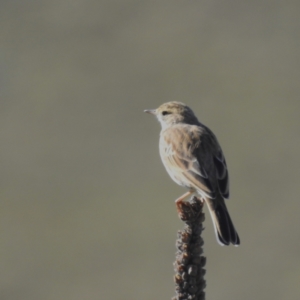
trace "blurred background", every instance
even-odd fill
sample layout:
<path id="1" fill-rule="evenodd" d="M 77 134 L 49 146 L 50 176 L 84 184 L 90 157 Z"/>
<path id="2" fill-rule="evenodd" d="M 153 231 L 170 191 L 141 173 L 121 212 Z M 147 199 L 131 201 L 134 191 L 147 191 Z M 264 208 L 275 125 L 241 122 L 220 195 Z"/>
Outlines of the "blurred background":
<path id="1" fill-rule="evenodd" d="M 233 1 L 211 1 L 61 0 L 46 1 L 26 0 L 0 0 L 0 137 L 1 144 L 0 233 L 0 300 L 80 300 L 169 299 L 174 295 L 173 270 L 176 232 L 184 226 L 177 216 L 174 200 L 185 191 L 170 180 L 160 161 L 158 150 L 159 124 L 151 115 L 142 114 L 145 108 L 155 108 L 164 102 L 174 100 L 184 102 L 193 108 L 200 120 L 215 132 L 223 148 L 230 169 L 231 197 L 227 204 L 242 241 L 241 247 L 220 247 L 216 242 L 210 217 L 206 218 L 204 235 L 207 260 L 207 299 L 300 299 L 299 177 L 300 39 L 300 1 Z"/>

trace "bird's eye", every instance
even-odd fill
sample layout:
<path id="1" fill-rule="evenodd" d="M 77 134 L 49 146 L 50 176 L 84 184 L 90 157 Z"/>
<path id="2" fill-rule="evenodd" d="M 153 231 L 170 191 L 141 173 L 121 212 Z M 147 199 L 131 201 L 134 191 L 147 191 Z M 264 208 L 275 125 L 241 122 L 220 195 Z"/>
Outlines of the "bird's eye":
<path id="1" fill-rule="evenodd" d="M 163 111 L 162 114 L 164 116 L 168 114 L 169 114 L 171 113 L 167 111 Z"/>

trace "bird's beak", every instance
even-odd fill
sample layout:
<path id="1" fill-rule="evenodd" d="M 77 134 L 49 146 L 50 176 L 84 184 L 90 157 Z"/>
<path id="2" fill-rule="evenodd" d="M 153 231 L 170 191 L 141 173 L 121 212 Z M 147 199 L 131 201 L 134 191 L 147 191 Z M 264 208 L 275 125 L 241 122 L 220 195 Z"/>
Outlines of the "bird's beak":
<path id="1" fill-rule="evenodd" d="M 156 115 L 156 110 L 154 109 L 147 109 L 143 111 L 146 113 L 150 113 L 148 114 Z"/>

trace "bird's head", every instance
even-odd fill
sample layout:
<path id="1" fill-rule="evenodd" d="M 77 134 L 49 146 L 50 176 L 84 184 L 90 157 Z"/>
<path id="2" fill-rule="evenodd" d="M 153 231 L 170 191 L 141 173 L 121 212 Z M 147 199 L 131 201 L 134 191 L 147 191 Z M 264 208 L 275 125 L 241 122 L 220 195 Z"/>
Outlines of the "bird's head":
<path id="1" fill-rule="evenodd" d="M 192 124 L 197 124 L 198 122 L 197 118 L 191 109 L 186 105 L 184 103 L 178 102 L 172 101 L 174 102 L 168 102 L 163 104 L 156 109 L 145 110 L 144 112 L 152 114 L 156 116 L 159 122 L 160 122 L 163 129 L 175 124 L 181 123 Z"/>

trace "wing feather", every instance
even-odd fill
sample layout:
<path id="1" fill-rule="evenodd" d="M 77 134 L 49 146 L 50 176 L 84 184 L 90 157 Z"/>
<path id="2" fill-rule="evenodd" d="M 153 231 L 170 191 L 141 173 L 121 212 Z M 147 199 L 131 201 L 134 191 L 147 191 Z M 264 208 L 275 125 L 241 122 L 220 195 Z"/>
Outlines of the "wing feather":
<path id="1" fill-rule="evenodd" d="M 161 137 L 163 139 L 161 149 L 160 147 L 161 157 L 168 172 L 172 179 L 179 184 L 191 188 L 202 191 L 202 193 L 211 198 L 215 198 L 216 190 L 204 165 L 200 164 L 200 161 L 195 154 L 195 150 L 197 153 L 201 144 L 199 142 L 201 134 L 201 128 L 197 126 L 182 127 L 181 125 L 180 129 L 172 128 L 172 130 L 165 131 Z"/>
<path id="2" fill-rule="evenodd" d="M 214 157 L 214 163 L 216 170 L 216 174 L 219 190 L 222 196 L 226 199 L 230 198 L 229 197 L 229 179 L 227 166 L 226 161 L 221 149 L 220 149 L 218 154 L 215 156 Z"/>

